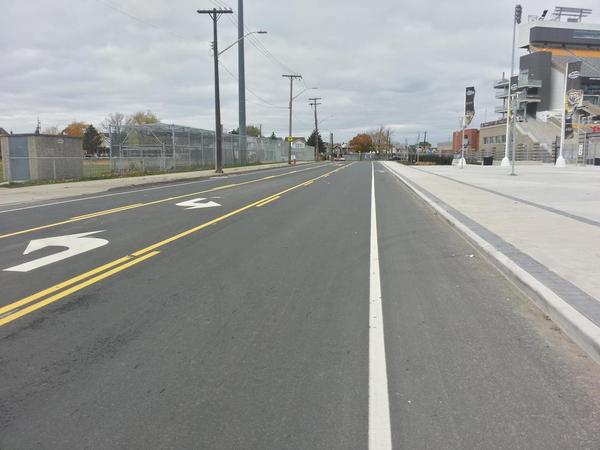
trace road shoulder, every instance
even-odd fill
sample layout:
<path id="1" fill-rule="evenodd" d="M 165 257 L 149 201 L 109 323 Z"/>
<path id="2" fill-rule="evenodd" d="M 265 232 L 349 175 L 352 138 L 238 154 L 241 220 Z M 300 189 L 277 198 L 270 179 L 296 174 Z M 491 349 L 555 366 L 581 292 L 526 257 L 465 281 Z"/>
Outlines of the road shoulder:
<path id="1" fill-rule="evenodd" d="M 236 174 L 257 172 L 272 169 L 289 167 L 287 163 L 275 163 L 252 166 L 225 168 L 223 175 L 216 175 L 213 170 L 208 170 L 159 174 L 134 177 L 128 177 L 48 184 L 32 186 L 15 187 L 0 189 L 0 207 L 12 205 L 55 200 L 84 195 L 101 193 L 118 189 L 123 189 L 138 186 L 146 186 L 183 181 L 190 181 L 217 176 L 224 176 Z M 306 162 L 301 164 L 310 164 Z"/>
<path id="2" fill-rule="evenodd" d="M 411 168 L 387 161 L 384 166 L 459 231 L 491 257 L 498 267 L 506 274 L 525 288 L 539 307 L 544 311 L 576 342 L 596 361 L 600 363 L 600 300 L 566 278 L 564 274 L 546 260 L 537 260 L 541 252 L 529 251 L 530 247 L 543 246 L 544 241 L 532 242 L 530 246 L 520 245 L 519 236 L 504 236 L 501 226 L 494 227 L 490 219 L 485 221 L 472 211 L 484 209 L 482 205 L 504 201 L 496 198 L 490 193 L 460 192 L 463 202 L 453 201 L 457 194 L 449 191 L 449 184 L 425 179 L 434 175 L 423 174 Z M 538 210 L 536 218 L 541 226 L 547 225 L 549 220 L 556 222 L 571 220 L 563 217 L 552 217 L 552 213 Z M 532 211 L 526 210 L 529 206 L 518 205 L 523 212 L 520 218 L 526 220 L 532 220 Z M 598 231 L 590 225 L 581 224 L 577 226 L 593 228 L 585 231 L 592 233 Z M 461 190 L 475 190 L 468 187 L 460 186 Z M 552 223 L 554 227 L 565 224 L 559 223 Z M 464 198 L 472 198 L 471 202 L 465 202 Z"/>

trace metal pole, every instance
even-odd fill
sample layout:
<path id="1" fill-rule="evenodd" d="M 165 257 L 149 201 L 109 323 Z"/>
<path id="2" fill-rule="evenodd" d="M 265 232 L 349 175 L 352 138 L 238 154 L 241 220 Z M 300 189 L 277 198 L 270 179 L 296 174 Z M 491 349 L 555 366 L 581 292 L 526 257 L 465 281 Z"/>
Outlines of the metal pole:
<path id="1" fill-rule="evenodd" d="M 289 111 L 289 122 L 288 145 L 288 164 L 291 164 L 291 157 L 292 137 L 292 111 L 293 97 L 292 99 L 293 93 L 293 77 L 290 77 L 290 88 Z"/>
<path id="2" fill-rule="evenodd" d="M 510 123 L 512 120 L 511 114 L 513 116 L 511 109 L 512 85 L 512 79 L 514 75 L 514 62 L 515 48 L 516 26 L 517 23 L 516 18 L 513 18 L 513 31 L 512 35 L 511 58 L 511 68 L 509 81 L 508 86 L 508 104 L 507 113 L 506 136 L 505 155 L 501 162 L 501 166 L 508 166 L 510 162 L 509 161 L 509 152 L 511 140 L 510 137 L 511 132 Z"/>
<path id="3" fill-rule="evenodd" d="M 238 0 L 238 37 L 239 41 L 238 46 L 238 78 L 239 100 L 239 125 L 240 155 L 241 165 L 247 164 L 247 141 L 246 118 L 245 76 L 245 53 L 244 24 L 243 0 Z"/>
<path id="4" fill-rule="evenodd" d="M 460 168 L 462 169 L 464 168 L 465 160 L 464 156 L 465 140 L 466 119 L 466 116 L 463 116 L 462 124 L 462 128 L 461 149 L 461 153 Z"/>
<path id="5" fill-rule="evenodd" d="M 555 163 L 555 167 L 566 167 L 566 162 L 564 158 L 565 135 L 566 123 L 566 105 L 563 105 L 562 120 L 560 143 L 559 155 Z M 569 64 L 567 62 L 565 66 L 564 88 L 563 90 L 564 94 L 564 98 L 566 98 L 566 93 L 569 68 Z"/>
<path id="6" fill-rule="evenodd" d="M 333 134 L 334 133 L 330 132 L 330 156 L 332 161 L 333 159 L 333 148 L 334 144 L 333 141 Z"/>
<path id="7" fill-rule="evenodd" d="M 511 171 L 510 176 L 516 176 L 515 169 L 516 151 L 515 118 L 515 114 L 518 110 L 518 105 L 517 94 L 513 98 L 513 117 L 511 121 L 511 129 L 510 133 L 511 141 L 512 156 L 511 167 Z"/>

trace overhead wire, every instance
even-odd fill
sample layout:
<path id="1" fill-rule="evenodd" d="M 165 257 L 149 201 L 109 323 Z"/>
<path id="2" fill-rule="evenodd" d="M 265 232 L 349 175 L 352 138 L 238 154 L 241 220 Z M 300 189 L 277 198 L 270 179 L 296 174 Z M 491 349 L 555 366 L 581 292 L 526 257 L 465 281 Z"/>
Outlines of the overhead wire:
<path id="1" fill-rule="evenodd" d="M 96 0 L 96 1 L 117 12 L 143 25 L 159 30 L 179 39 L 187 40 L 190 38 L 172 31 L 163 27 L 161 27 L 149 21 L 140 18 L 106 0 Z M 246 90 L 264 104 L 271 107 L 281 109 L 287 109 L 287 107 L 279 105 L 276 105 L 264 99 L 253 91 L 246 85 Z M 225 3 L 217 0 L 209 0 L 218 7 L 230 8 Z M 231 76 L 236 80 L 239 79 L 219 60 L 221 67 Z"/>

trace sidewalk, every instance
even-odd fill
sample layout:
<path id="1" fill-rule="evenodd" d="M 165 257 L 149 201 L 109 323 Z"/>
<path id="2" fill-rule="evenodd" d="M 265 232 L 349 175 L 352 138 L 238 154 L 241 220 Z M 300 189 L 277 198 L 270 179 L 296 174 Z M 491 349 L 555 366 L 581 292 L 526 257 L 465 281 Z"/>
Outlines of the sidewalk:
<path id="1" fill-rule="evenodd" d="M 600 167 L 571 167 L 560 169 L 547 165 L 517 167 L 517 177 L 508 176 L 510 169 L 497 166 L 468 166 L 464 169 L 452 166 L 409 167 L 393 162 L 383 163 L 422 198 L 498 262 L 504 270 L 534 292 L 538 304 L 577 342 L 600 363 Z"/>
<path id="2" fill-rule="evenodd" d="M 215 175 L 214 169 L 198 171 L 170 173 L 133 177 L 114 178 L 75 182 L 45 184 L 41 185 L 5 188 L 0 188 L 0 206 L 4 206 L 23 203 L 46 201 L 69 197 L 99 193 L 115 189 L 153 184 L 192 180 L 202 178 L 227 175 L 264 170 L 288 166 L 287 162 L 229 168 L 224 168 L 224 175 Z M 298 165 L 312 163 L 310 162 L 298 162 Z"/>

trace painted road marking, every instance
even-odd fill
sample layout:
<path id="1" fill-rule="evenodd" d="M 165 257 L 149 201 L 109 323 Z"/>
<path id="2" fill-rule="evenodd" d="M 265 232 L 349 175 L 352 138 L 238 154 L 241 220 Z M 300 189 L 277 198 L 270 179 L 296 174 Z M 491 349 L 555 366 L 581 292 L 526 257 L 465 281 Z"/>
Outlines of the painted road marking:
<path id="1" fill-rule="evenodd" d="M 0 210 L 0 214 L 20 211 L 76 202 L 86 201 L 101 198 L 126 195 L 129 194 L 155 190 L 159 190 L 209 182 L 215 179 L 239 177 L 287 169 L 289 167 L 276 167 L 263 170 L 259 172 L 245 172 L 233 174 L 221 177 L 214 177 L 207 179 L 176 183 L 170 184 L 170 183 L 159 186 L 130 190 L 123 192 L 112 192 L 110 193 L 71 199 L 63 200 L 35 205 L 26 206 L 3 210 Z M 311 170 L 325 165 L 323 164 L 311 166 L 303 169 L 286 172 L 284 174 L 291 174 Z M 279 177 L 281 175 L 274 175 L 263 179 Z"/>
<path id="2" fill-rule="evenodd" d="M 142 249 L 79 275 L 34 294 L 11 303 L 0 308 L 0 327 L 21 317 L 69 295 L 70 294 L 93 284 L 112 275 L 158 254 L 157 249 L 177 240 L 183 238 L 244 211 L 248 210 L 261 203 L 276 196 L 280 196 L 304 186 L 304 182 L 272 195 L 258 200 L 238 209 L 225 214 L 212 220 L 146 247 Z M 328 172 L 312 179 L 315 181 L 323 178 L 328 174 L 337 172 L 352 165 L 352 163 Z M 26 308 L 18 309 L 28 304 L 32 304 Z"/>
<path id="3" fill-rule="evenodd" d="M 256 207 L 261 207 L 278 199 L 282 197 L 280 195 L 276 195 L 264 201 L 259 204 L 256 205 Z"/>
<path id="4" fill-rule="evenodd" d="M 0 235 L 0 239 L 11 237 L 62 225 L 100 216 L 153 205 L 194 196 L 207 193 L 250 184 L 259 182 L 318 168 L 324 167 L 323 165 L 320 165 L 307 168 L 291 171 L 247 181 L 219 186 L 202 191 L 171 197 L 144 203 L 138 203 L 96 212 L 74 217 L 57 222 Z"/>
<path id="5" fill-rule="evenodd" d="M 383 322 L 382 303 L 378 246 L 375 187 L 374 163 L 372 163 L 371 210 L 370 253 L 369 317 L 369 379 L 368 448 L 372 450 L 384 450 L 392 448 L 386 359 Z"/>
<path id="6" fill-rule="evenodd" d="M 160 253 L 161 252 L 155 251 L 135 259 L 133 259 L 125 263 L 78 284 L 38 302 L 0 318 L 0 326 L 4 325 L 41 308 L 57 301 L 71 294 L 111 276 L 119 272 L 146 260 Z"/>
<path id="7" fill-rule="evenodd" d="M 25 263 L 5 269 L 3 271 L 23 272 L 27 272 L 80 254 L 106 245 L 109 241 L 105 239 L 97 238 L 88 236 L 105 231 L 105 230 L 96 231 L 62 236 L 31 240 L 23 253 L 25 255 L 47 247 L 66 247 L 66 250 Z"/>
<path id="8" fill-rule="evenodd" d="M 207 198 L 197 198 L 189 200 L 183 202 L 177 203 L 176 206 L 187 207 L 184 209 L 189 210 L 207 208 L 221 206 L 220 204 L 213 201 L 204 202 Z"/>

